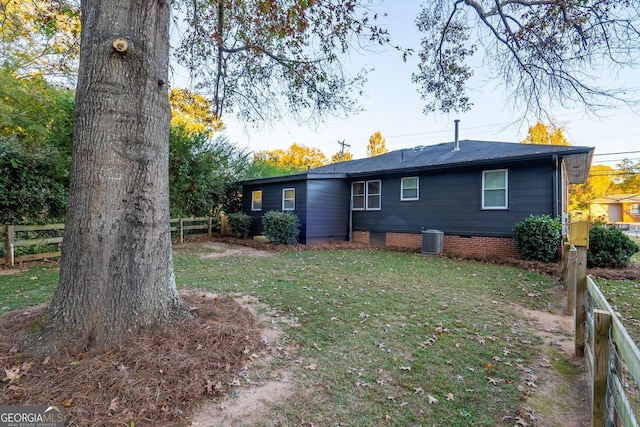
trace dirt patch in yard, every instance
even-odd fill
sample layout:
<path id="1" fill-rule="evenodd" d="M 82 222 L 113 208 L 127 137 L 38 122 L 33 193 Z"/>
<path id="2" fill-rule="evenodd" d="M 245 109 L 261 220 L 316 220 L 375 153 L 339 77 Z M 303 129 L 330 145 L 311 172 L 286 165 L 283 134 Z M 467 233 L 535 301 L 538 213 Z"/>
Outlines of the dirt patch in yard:
<path id="1" fill-rule="evenodd" d="M 204 255 L 200 258 L 206 259 L 213 258 L 217 258 L 240 255 L 242 256 L 257 257 L 268 257 L 273 255 L 273 253 L 268 251 L 242 245 L 231 245 L 226 243 L 214 241 L 208 241 L 203 244 L 205 248 L 216 251 Z"/>
<path id="2" fill-rule="evenodd" d="M 522 410 L 524 425 L 558 427 L 590 427 L 589 385 L 583 358 L 575 356 L 573 335 L 574 321 L 572 316 L 566 314 L 566 299 L 562 286 L 557 286 L 553 300 L 556 302 L 546 311 L 537 311 L 515 306 L 516 310 L 524 314 L 529 320 L 530 326 L 544 342 L 543 348 L 534 365 L 524 370 L 525 383 L 534 384 L 534 390 L 525 400 L 526 405 Z"/>

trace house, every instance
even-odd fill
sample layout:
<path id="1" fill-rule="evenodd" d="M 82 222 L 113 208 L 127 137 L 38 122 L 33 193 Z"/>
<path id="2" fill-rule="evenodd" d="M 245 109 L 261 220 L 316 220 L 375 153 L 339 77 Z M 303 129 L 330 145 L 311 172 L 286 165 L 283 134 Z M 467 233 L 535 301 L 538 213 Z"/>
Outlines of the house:
<path id="1" fill-rule="evenodd" d="M 640 194 L 618 194 L 592 200 L 589 207 L 589 211 L 591 219 L 601 219 L 607 223 L 616 224 L 622 228 L 628 228 L 632 225 L 636 226 L 640 225 Z"/>
<path id="2" fill-rule="evenodd" d="M 584 183 L 587 177 L 594 151 L 592 147 L 534 145 L 486 141 L 462 140 L 446 143 L 398 150 L 374 157 L 331 164 L 293 175 L 243 181 L 243 211 L 253 218 L 252 233 L 261 234 L 261 215 L 270 210 L 294 212 L 300 218 L 300 243 L 311 244 L 330 241 L 354 241 L 380 247 L 391 246 L 420 249 L 424 230 L 442 231 L 443 252 L 454 255 L 490 254 L 512 256 L 517 255 L 512 235 L 512 226 L 531 215 L 548 214 L 558 218 L 567 219 L 567 184 Z"/>

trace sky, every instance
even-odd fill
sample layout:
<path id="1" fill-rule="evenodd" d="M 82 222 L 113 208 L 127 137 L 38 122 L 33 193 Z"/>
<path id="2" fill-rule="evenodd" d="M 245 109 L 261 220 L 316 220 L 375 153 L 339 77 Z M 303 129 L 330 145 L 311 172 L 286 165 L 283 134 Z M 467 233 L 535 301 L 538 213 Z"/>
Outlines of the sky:
<path id="1" fill-rule="evenodd" d="M 522 111 L 515 110 L 501 87 L 483 77 L 484 69 L 473 70 L 476 76 L 470 84 L 471 99 L 474 104 L 471 111 L 459 114 L 423 113 L 424 103 L 420 98 L 417 86 L 411 82 L 411 74 L 418 71 L 416 54 L 404 63 L 399 52 L 389 48 L 374 53 L 352 52 L 346 67 L 355 70 L 363 66 L 373 69 L 364 88 L 364 97 L 359 100 L 365 111 L 345 119 L 332 118 L 314 128 L 287 120 L 265 125 L 259 129 L 246 128 L 231 115 L 222 118 L 226 127 L 224 134 L 239 147 L 251 151 L 285 149 L 294 143 L 321 149 L 328 159 L 341 148 L 337 141 L 344 140 L 355 159 L 366 157 L 366 148 L 370 136 L 377 131 L 382 132 L 388 151 L 454 141 L 454 119 L 460 119 L 460 139 L 469 139 L 512 142 L 520 142 L 526 137 L 529 126 L 535 125 L 535 121 L 522 121 Z M 625 158 L 640 162 L 640 116 L 625 107 L 600 111 L 598 117 L 587 115 L 579 105 L 576 109 L 554 111 L 554 122 L 562 128 L 571 145 L 595 147 L 594 164 L 614 165 Z M 419 51 L 420 35 L 415 25 L 421 1 L 405 0 L 383 3 L 382 7 L 388 14 L 382 22 L 391 34 L 392 43 Z M 640 69 L 626 74 L 631 80 L 640 81 Z M 622 82 L 612 80 L 604 69 L 602 78 L 618 87 Z"/>

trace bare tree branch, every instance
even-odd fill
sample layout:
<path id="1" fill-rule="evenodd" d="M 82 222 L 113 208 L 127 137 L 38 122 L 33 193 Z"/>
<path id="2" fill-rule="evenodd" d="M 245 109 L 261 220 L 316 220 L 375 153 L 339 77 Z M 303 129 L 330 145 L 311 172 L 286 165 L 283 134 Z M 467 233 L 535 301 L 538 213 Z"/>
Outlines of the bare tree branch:
<path id="1" fill-rule="evenodd" d="M 485 57 L 486 71 L 492 80 L 498 81 L 511 92 L 511 98 L 524 107 L 525 113 L 538 116 L 558 106 L 569 107 L 579 105 L 591 112 L 621 102 L 631 105 L 638 104 L 638 88 L 601 87 L 598 83 L 603 67 L 613 67 L 613 71 L 636 68 L 640 62 L 640 15 L 638 2 L 629 0 L 476 0 L 434 0 L 426 2 L 417 21 L 418 28 L 424 33 L 419 70 L 412 79 L 420 85 L 421 94 L 427 103 L 426 111 L 463 111 L 471 105 L 465 89 L 472 74 L 466 63 L 473 52 L 466 52 L 459 46 L 471 46 L 470 29 L 475 29 Z M 442 56 L 441 52 L 450 52 L 450 57 Z"/>

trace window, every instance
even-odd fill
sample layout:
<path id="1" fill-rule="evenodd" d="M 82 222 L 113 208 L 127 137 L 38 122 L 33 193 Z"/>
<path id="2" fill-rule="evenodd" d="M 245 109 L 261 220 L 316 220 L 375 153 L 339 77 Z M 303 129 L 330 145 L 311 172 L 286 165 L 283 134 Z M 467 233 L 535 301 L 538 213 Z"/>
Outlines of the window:
<path id="1" fill-rule="evenodd" d="M 419 177 L 405 177 L 407 178 L 402 178 L 401 183 L 401 201 L 419 200 Z"/>
<path id="2" fill-rule="evenodd" d="M 367 181 L 367 206 L 366 210 L 377 210 L 381 209 L 381 183 L 380 179 L 375 181 Z"/>
<path id="3" fill-rule="evenodd" d="M 631 204 L 631 214 L 634 215 L 639 215 L 640 213 L 640 204 Z"/>
<path id="4" fill-rule="evenodd" d="M 352 210 L 379 210 L 381 207 L 381 180 L 376 180 L 374 181 L 361 181 L 352 183 Z"/>
<path id="5" fill-rule="evenodd" d="M 252 191 L 252 195 L 251 210 L 254 211 L 258 211 L 262 210 L 262 190 Z"/>
<path id="6" fill-rule="evenodd" d="M 508 171 L 505 169 L 499 170 L 483 171 L 482 178 L 482 209 L 504 209 L 508 208 Z"/>
<path id="7" fill-rule="evenodd" d="M 352 182 L 352 210 L 365 210 L 365 182 Z"/>
<path id="8" fill-rule="evenodd" d="M 284 211 L 289 210 L 295 210 L 295 189 L 293 188 L 292 188 L 283 189 L 282 210 Z"/>

